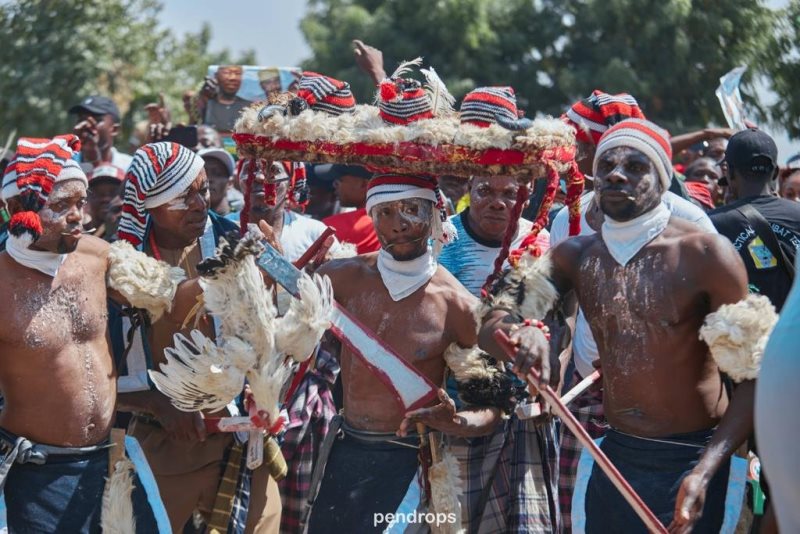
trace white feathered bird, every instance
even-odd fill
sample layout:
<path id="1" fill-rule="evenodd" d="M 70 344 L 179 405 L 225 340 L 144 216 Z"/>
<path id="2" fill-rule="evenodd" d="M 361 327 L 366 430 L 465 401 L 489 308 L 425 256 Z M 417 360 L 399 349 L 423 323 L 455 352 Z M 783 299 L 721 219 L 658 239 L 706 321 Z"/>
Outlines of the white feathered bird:
<path id="1" fill-rule="evenodd" d="M 285 356 L 290 355 L 301 361 L 309 356 L 325 330 L 330 327 L 333 297 L 329 278 L 303 275 L 297 284 L 303 301 L 294 299 L 285 317 L 279 319 L 270 293 L 265 286 L 255 260 L 264 250 L 261 240 L 264 236 L 252 227 L 240 240 L 221 240 L 215 256 L 198 265 L 206 310 L 218 320 L 221 329 L 216 343 L 195 329 L 190 335 L 191 339 L 179 334 L 175 335 L 175 347 L 165 350 L 166 362 L 159 371 L 149 371 L 151 378 L 159 390 L 170 398 L 176 408 L 186 411 L 221 409 L 241 392 L 247 377 L 258 411 L 266 411 L 272 424 L 277 420 L 280 391 L 291 373 L 291 364 Z"/>

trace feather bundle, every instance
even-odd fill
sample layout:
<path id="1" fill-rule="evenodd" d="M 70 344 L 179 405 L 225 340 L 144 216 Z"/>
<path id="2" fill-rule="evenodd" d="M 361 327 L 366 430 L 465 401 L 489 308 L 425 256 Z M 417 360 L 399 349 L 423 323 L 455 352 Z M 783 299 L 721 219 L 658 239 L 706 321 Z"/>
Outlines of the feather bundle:
<path id="1" fill-rule="evenodd" d="M 166 362 L 159 371 L 149 371 L 150 377 L 161 392 L 168 396 L 177 408 L 185 411 L 220 410 L 241 392 L 246 378 L 250 385 L 257 409 L 267 413 L 272 424 L 279 418 L 278 402 L 281 390 L 291 373 L 291 366 L 286 360 L 286 351 L 299 354 L 298 359 L 309 356 L 330 322 L 333 298 L 329 278 L 304 276 L 299 283 L 302 301 L 296 299 L 291 302 L 287 316 L 279 320 L 271 296 L 265 286 L 255 260 L 264 250 L 261 233 L 253 227 L 241 239 L 234 234 L 220 240 L 215 257 L 204 260 L 198 265 L 206 310 L 219 320 L 220 328 L 216 343 L 198 331 L 192 331 L 189 338 L 176 333 L 174 346 L 165 350 Z"/>
<path id="2" fill-rule="evenodd" d="M 132 500 L 132 495 L 134 488 L 133 479 L 135 466 L 127 457 L 116 462 L 113 472 L 106 483 L 102 499 L 101 526 L 102 533 L 113 534 L 133 534 L 137 532 Z"/>
<path id="3" fill-rule="evenodd" d="M 482 305 L 480 316 L 485 316 L 492 308 L 500 308 L 508 310 L 523 318 L 534 319 L 543 319 L 547 313 L 552 309 L 558 299 L 558 291 L 550 280 L 553 265 L 547 254 L 538 258 L 526 253 L 521 257 L 517 266 L 506 270 L 491 292 L 492 296 Z"/>
<path id="4" fill-rule="evenodd" d="M 299 299 L 292 299 L 288 311 L 278 322 L 275 337 L 276 344 L 280 352 L 291 356 L 297 362 L 303 361 L 310 357 L 319 340 L 326 330 L 330 328 L 333 309 L 333 289 L 329 278 L 303 273 L 298 282 Z"/>
<path id="5" fill-rule="evenodd" d="M 447 450 L 441 452 L 440 459 L 429 468 L 429 478 L 431 490 L 431 506 L 438 520 L 429 524 L 433 533 L 440 534 L 452 534 L 464 532 L 461 524 L 462 520 L 462 512 L 460 498 L 463 493 L 463 485 L 460 477 L 458 460 Z"/>

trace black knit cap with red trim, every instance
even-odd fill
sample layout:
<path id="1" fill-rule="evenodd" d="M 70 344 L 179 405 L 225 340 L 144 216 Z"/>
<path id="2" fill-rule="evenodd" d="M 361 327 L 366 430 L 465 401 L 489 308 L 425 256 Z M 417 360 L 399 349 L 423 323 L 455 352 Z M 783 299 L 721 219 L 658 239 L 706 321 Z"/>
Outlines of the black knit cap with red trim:
<path id="1" fill-rule="evenodd" d="M 310 109 L 336 116 L 346 112 L 353 112 L 356 103 L 348 83 L 310 71 L 305 71 L 300 81 L 297 96 L 305 101 Z"/>
<path id="2" fill-rule="evenodd" d="M 632 118 L 646 119 L 635 98 L 628 93 L 610 94 L 595 89 L 590 96 L 573 104 L 562 116 L 562 120 L 576 129 L 576 140 L 594 145 L 598 144 L 601 136 L 612 126 L 624 120 Z"/>
<path id="3" fill-rule="evenodd" d="M 479 87 L 468 93 L 463 99 L 460 110 L 460 119 L 462 124 L 470 124 L 481 127 L 486 127 L 498 123 L 498 119 L 509 121 L 516 121 L 518 117 L 516 98 L 512 87 Z"/>
<path id="4" fill-rule="evenodd" d="M 385 79 L 380 85 L 378 100 L 379 113 L 384 122 L 397 125 L 406 125 L 418 120 L 434 118 L 431 100 L 419 81 L 411 79 L 399 78 Z"/>

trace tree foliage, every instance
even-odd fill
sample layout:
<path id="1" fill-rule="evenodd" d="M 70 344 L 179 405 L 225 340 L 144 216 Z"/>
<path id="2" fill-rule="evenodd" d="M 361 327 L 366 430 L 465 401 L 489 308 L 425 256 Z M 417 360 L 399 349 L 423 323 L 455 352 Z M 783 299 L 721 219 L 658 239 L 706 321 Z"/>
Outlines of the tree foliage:
<path id="1" fill-rule="evenodd" d="M 399 61 L 421 55 L 438 70 L 456 97 L 479 85 L 511 85 L 516 91 L 520 106 L 532 115 L 538 112 L 557 115 L 573 102 L 598 88 L 610 92 L 626 91 L 636 96 L 648 117 L 677 132 L 725 121 L 714 93 L 721 75 L 738 65 L 751 65 L 750 75 L 765 71 L 761 61 L 771 46 L 776 13 L 759 0 L 313 0 L 300 26 L 314 54 L 305 66 L 352 82 L 359 101 L 371 99 L 374 92 L 365 76 L 358 73 L 353 62 L 350 41 L 357 37 L 383 50 L 389 72 Z M 745 94 L 752 89 L 751 75 L 745 78 Z"/>
<path id="2" fill-rule="evenodd" d="M 213 53 L 208 49 L 212 33 L 207 25 L 195 34 L 175 36 L 169 29 L 159 28 L 158 15 L 161 5 L 157 0 L 19 0 L 0 4 L 0 94 L 0 133 L 6 134 L 15 128 L 22 135 L 49 135 L 72 130 L 67 115 L 68 108 L 88 94 L 104 94 L 114 98 L 125 118 L 125 124 L 130 127 L 134 111 L 141 113 L 141 104 L 154 101 L 162 91 L 174 114 L 182 113 L 181 95 L 186 89 L 195 88 L 202 80 L 210 63 L 255 63 L 254 53 L 250 50 L 235 59 L 227 49 Z"/>
<path id="3" fill-rule="evenodd" d="M 766 52 L 763 64 L 772 89 L 779 99 L 769 108 L 769 115 L 773 122 L 784 126 L 791 136 L 796 138 L 800 137 L 800 0 L 790 0 L 786 8 L 782 10 L 777 18 L 774 36 L 770 47 Z"/>

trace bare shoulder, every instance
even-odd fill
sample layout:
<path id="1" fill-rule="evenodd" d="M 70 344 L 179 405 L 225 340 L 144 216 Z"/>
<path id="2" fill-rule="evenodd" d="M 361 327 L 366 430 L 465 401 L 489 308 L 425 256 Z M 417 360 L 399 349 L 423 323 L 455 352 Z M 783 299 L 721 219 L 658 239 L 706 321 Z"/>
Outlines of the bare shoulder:
<path id="1" fill-rule="evenodd" d="M 78 246 L 75 252 L 80 255 L 99 259 L 103 261 L 107 261 L 110 248 L 109 243 L 97 237 L 89 235 L 83 235 L 78 243 Z"/>
<path id="2" fill-rule="evenodd" d="M 467 290 L 460 281 L 453 276 L 447 269 L 439 265 L 434 275 L 433 280 L 441 290 L 448 304 L 448 307 L 455 311 L 464 313 L 471 314 L 478 304 L 478 299 Z"/>
<path id="3" fill-rule="evenodd" d="M 702 259 L 706 261 L 729 261 L 734 257 L 738 258 L 738 254 L 730 241 L 723 235 L 704 231 L 694 224 L 681 219 L 672 218 L 665 237 L 674 239 L 680 248 L 682 253 L 688 254 L 693 258 Z"/>
<path id="4" fill-rule="evenodd" d="M 354 277 L 366 274 L 376 268 L 377 253 L 371 253 L 352 257 L 335 259 L 326 262 L 317 269 L 316 273 L 320 275 L 327 275 L 335 286 L 337 280 L 350 280 Z"/>
<path id="5" fill-rule="evenodd" d="M 552 278 L 558 287 L 564 287 L 568 280 L 574 282 L 577 278 L 579 269 L 582 264 L 585 257 L 596 245 L 600 243 L 600 233 L 587 236 L 578 236 L 572 237 L 563 241 L 548 253 L 552 264 Z"/>

